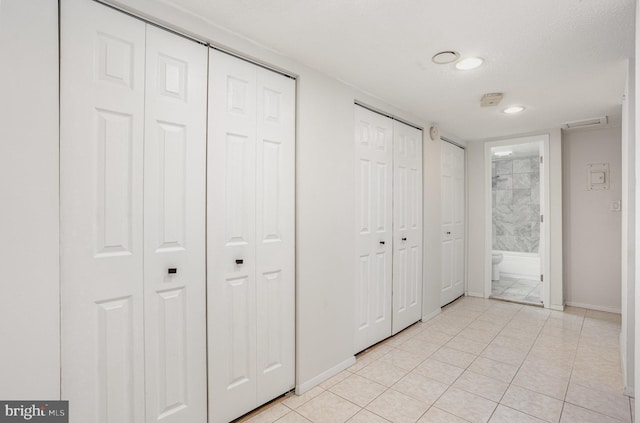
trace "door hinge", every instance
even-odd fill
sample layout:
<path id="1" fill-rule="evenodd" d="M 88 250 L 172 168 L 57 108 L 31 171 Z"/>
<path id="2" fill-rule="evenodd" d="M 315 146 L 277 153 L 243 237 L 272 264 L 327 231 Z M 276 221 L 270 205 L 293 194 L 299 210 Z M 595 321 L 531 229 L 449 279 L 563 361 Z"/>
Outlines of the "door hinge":
<path id="1" fill-rule="evenodd" d="M 543 274 L 541 274 L 540 277 L 540 282 L 544 282 Z"/>
<path id="2" fill-rule="evenodd" d="M 540 156 L 540 164 L 543 164 L 543 156 Z"/>
<path id="3" fill-rule="evenodd" d="M 544 216 L 542 215 L 540 215 L 540 222 L 543 223 L 544 221 Z"/>

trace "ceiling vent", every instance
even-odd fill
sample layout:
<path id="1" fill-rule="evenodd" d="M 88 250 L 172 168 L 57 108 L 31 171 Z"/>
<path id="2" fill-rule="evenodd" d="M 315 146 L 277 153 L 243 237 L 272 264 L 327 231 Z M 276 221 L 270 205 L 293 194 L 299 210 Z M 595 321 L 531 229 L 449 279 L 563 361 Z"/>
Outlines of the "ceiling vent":
<path id="1" fill-rule="evenodd" d="M 501 101 L 503 97 L 503 93 L 490 93 L 483 95 L 483 96 L 481 100 L 481 107 L 487 107 L 496 106 Z"/>
<path id="2" fill-rule="evenodd" d="M 601 127 L 605 126 L 608 122 L 607 115 L 602 117 L 594 118 L 577 121 L 568 122 L 561 125 L 561 128 L 566 130 L 579 129 L 594 128 Z"/>

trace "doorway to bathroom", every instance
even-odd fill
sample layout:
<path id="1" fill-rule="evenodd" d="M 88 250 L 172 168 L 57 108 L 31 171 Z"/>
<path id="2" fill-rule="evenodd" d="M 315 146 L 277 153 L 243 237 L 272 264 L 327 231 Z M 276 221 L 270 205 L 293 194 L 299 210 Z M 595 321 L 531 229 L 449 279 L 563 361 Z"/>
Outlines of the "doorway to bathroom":
<path id="1" fill-rule="evenodd" d="M 549 226 L 544 219 L 548 202 L 546 194 L 548 190 L 548 174 L 545 158 L 548 147 L 548 136 L 531 137 L 487 143 L 485 151 L 487 182 L 487 193 L 486 204 L 488 205 L 486 229 L 487 237 L 487 279 L 485 287 L 486 297 L 541 306 L 548 304 L 549 289 L 544 277 L 546 264 L 549 258 L 547 244 Z"/>

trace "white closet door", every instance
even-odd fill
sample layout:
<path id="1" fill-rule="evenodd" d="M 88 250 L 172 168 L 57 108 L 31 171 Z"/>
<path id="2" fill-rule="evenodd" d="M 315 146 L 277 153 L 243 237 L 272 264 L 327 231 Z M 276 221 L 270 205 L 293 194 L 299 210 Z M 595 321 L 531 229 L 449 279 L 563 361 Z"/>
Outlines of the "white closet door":
<path id="1" fill-rule="evenodd" d="M 442 281 L 441 290 L 441 305 L 445 305 L 464 294 L 464 261 L 465 250 L 464 246 L 465 198 L 465 161 L 463 149 L 445 141 L 441 141 L 441 215 L 442 219 L 441 234 L 442 255 L 441 274 Z"/>
<path id="2" fill-rule="evenodd" d="M 69 1 L 61 3 L 61 309 L 62 398 L 72 403 L 71 422 L 136 423 L 145 421 L 144 390 L 143 275 L 143 155 L 145 44 L 145 23 L 91 1 Z"/>
<path id="3" fill-rule="evenodd" d="M 257 332 L 257 403 L 262 404 L 293 388 L 295 376 L 295 267 L 294 263 L 295 211 L 294 197 L 295 185 L 295 118 L 295 80 L 261 68 L 256 68 L 257 76 L 256 212 L 256 270 Z"/>
<path id="4" fill-rule="evenodd" d="M 356 174 L 356 211 L 357 233 L 356 250 L 355 313 L 356 327 L 354 345 L 354 352 L 358 352 L 391 335 L 392 325 L 392 255 L 393 247 L 392 224 L 392 194 L 393 150 L 392 137 L 393 129 L 392 120 L 356 105 L 355 110 Z"/>
<path id="5" fill-rule="evenodd" d="M 255 238 L 256 92 L 256 71 L 254 65 L 217 51 L 210 50 L 209 105 L 207 240 L 208 250 L 208 320 L 210 421 L 216 423 L 228 422 L 256 406 L 256 337 Z"/>
<path id="6" fill-rule="evenodd" d="M 144 194 L 144 253 L 146 393 L 147 422 L 205 422 L 207 418 L 206 388 L 205 217 L 207 74 L 207 47 L 147 24 L 146 49 L 145 161 Z"/>
<path id="7" fill-rule="evenodd" d="M 398 332 L 421 319 L 422 313 L 422 131 L 397 121 L 393 121 L 394 170 L 393 193 L 393 231 L 394 237 L 393 260 L 393 334 Z"/>

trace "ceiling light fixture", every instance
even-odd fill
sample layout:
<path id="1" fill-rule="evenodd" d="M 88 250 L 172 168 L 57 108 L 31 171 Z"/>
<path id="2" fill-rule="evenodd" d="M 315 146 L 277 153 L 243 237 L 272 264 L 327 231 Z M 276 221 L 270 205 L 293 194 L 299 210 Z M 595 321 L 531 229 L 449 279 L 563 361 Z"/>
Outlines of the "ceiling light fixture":
<path id="1" fill-rule="evenodd" d="M 482 58 L 478 57 L 469 57 L 464 59 L 463 59 L 456 63 L 456 69 L 461 70 L 470 70 L 475 69 L 482 65 L 484 60 Z"/>
<path id="2" fill-rule="evenodd" d="M 504 113 L 509 114 L 514 114 L 519 113 L 525 110 L 526 109 L 522 106 L 512 106 L 503 110 Z"/>
<path id="3" fill-rule="evenodd" d="M 447 64 L 452 63 L 458 60 L 460 56 L 459 52 L 453 51 L 442 51 L 437 53 L 432 57 L 432 61 L 437 64 Z"/>

